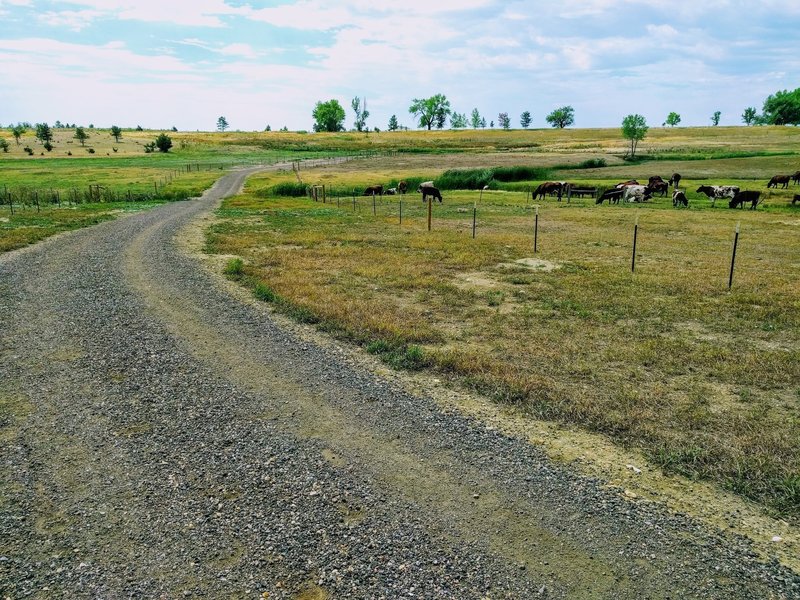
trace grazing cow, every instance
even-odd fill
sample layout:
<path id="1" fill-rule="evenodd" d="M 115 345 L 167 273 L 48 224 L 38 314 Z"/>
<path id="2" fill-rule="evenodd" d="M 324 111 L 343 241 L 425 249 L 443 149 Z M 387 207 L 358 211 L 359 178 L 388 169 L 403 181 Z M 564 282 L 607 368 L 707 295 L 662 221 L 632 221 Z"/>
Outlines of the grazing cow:
<path id="1" fill-rule="evenodd" d="M 792 203 L 793 205 L 798 202 L 800 202 L 800 194 L 795 194 L 793 198 Z"/>
<path id="2" fill-rule="evenodd" d="M 624 188 L 622 199 L 625 202 L 645 202 L 651 198 L 652 192 L 649 186 L 639 185 L 629 185 Z"/>
<path id="3" fill-rule="evenodd" d="M 660 181 L 651 181 L 647 186 L 653 194 L 657 192 L 660 193 L 661 197 L 665 196 L 669 188 L 669 184 L 662 180 Z"/>
<path id="4" fill-rule="evenodd" d="M 796 171 L 792 176 L 792 181 L 796 184 L 800 184 L 800 170 L 798 171 Z"/>
<path id="5" fill-rule="evenodd" d="M 562 182 L 544 182 L 537 187 L 533 194 L 533 200 L 537 199 L 537 197 L 541 197 L 543 200 L 547 194 L 553 193 L 560 194 L 562 187 Z"/>
<path id="6" fill-rule="evenodd" d="M 417 191 L 418 193 L 423 191 L 424 188 L 431 188 L 435 187 L 433 181 L 427 181 L 419 184 Z"/>
<path id="7" fill-rule="evenodd" d="M 761 192 L 759 191 L 740 191 L 729 201 L 729 208 L 734 208 L 738 207 L 743 208 L 746 203 L 751 203 L 751 210 L 755 210 L 760 200 Z"/>
<path id="8" fill-rule="evenodd" d="M 397 188 L 390 188 L 385 191 L 386 196 L 387 195 L 396 195 L 397 193 Z"/>
<path id="9" fill-rule="evenodd" d="M 373 185 L 367 187 L 362 195 L 365 196 L 380 195 L 382 196 L 384 192 L 383 185 Z"/>
<path id="10" fill-rule="evenodd" d="M 613 201 L 613 203 L 618 204 L 619 200 L 622 196 L 624 192 L 624 188 L 614 188 L 607 190 L 601 195 L 597 199 L 595 204 L 602 204 L 604 200 L 608 200 L 610 205 Z"/>
<path id="11" fill-rule="evenodd" d="M 790 175 L 776 175 L 771 178 L 767 185 L 767 188 L 774 187 L 777 189 L 779 183 L 783 189 L 788 188 L 789 182 L 793 177 Z"/>
<path id="12" fill-rule="evenodd" d="M 716 186 L 702 185 L 695 191 L 698 193 L 702 193 L 712 200 L 712 207 L 715 206 L 716 199 L 721 199 L 726 198 L 733 199 L 740 190 L 739 186 Z"/>
<path id="13" fill-rule="evenodd" d="M 404 180 L 403 180 L 398 183 L 397 188 L 398 192 L 403 195 L 407 192 L 408 188 L 408 183 Z"/>
<path id="14" fill-rule="evenodd" d="M 673 206 L 676 207 L 683 205 L 684 207 L 688 207 L 688 199 L 686 196 L 684 191 L 676 188 L 673 192 L 672 197 Z"/>
<path id="15" fill-rule="evenodd" d="M 440 191 L 436 187 L 430 186 L 421 187 L 422 199 L 423 202 L 426 202 L 429 195 L 433 199 L 438 199 L 441 204 L 442 198 Z"/>
<path id="16" fill-rule="evenodd" d="M 629 181 L 619 183 L 614 186 L 618 189 L 633 185 L 640 185 L 638 181 L 636 180 L 627 180 Z"/>
<path id="17" fill-rule="evenodd" d="M 680 174 L 678 173 L 673 173 L 672 177 L 669 179 L 668 184 L 672 185 L 676 188 L 677 188 L 682 178 Z"/>

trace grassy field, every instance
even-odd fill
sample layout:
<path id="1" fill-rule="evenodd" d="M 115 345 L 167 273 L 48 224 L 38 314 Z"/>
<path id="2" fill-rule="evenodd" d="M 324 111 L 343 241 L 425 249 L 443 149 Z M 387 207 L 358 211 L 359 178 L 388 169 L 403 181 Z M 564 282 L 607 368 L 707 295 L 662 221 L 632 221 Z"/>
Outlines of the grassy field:
<path id="1" fill-rule="evenodd" d="M 293 181 L 287 173 L 252 177 L 245 194 L 225 202 L 208 236 L 208 251 L 242 257 L 229 265 L 228 273 L 288 315 L 359 344 L 398 368 L 431 369 L 502 401 L 526 407 L 535 415 L 606 433 L 620 443 L 643 449 L 655 465 L 693 477 L 711 479 L 794 520 L 800 515 L 800 206 L 791 207 L 792 190 L 772 190 L 757 211 L 733 210 L 693 193 L 698 183 L 733 183 L 765 192 L 770 175 L 800 169 L 800 159 L 776 139 L 793 140 L 794 130 L 737 130 L 729 142 L 709 127 L 700 139 L 690 136 L 695 148 L 718 144 L 712 158 L 697 160 L 686 144 L 680 157 L 628 165 L 615 156 L 580 148 L 567 151 L 463 152 L 433 156 L 410 153 L 306 171 L 304 183 L 324 184 L 334 192 L 327 203 L 274 195 L 275 185 Z M 435 179 L 446 169 L 523 165 L 539 167 L 550 177 L 606 187 L 620 180 L 683 172 L 691 208 L 674 210 L 668 197 L 642 205 L 598 206 L 590 199 L 539 202 L 539 252 L 533 253 L 534 206 L 525 191 L 539 181 L 504 182 L 491 191 L 450 190 L 433 208 L 433 231 L 427 232 L 425 208 L 415 193 L 405 197 L 401 226 L 399 197 L 373 200 L 352 194 L 370 184 Z M 734 230 L 742 222 L 733 290 L 727 288 Z M 591 156 L 604 156 L 609 167 L 596 169 L 569 169 Z M 633 224 L 639 218 L 636 273 L 630 273 Z M 738 138 L 752 132 L 772 154 Z M 591 137 L 580 131 L 572 142 L 591 145 Z M 671 138 L 663 142 L 676 155 L 682 144 Z M 477 207 L 477 237 L 472 239 L 472 208 Z M 739 156 L 750 145 L 752 157 Z"/>

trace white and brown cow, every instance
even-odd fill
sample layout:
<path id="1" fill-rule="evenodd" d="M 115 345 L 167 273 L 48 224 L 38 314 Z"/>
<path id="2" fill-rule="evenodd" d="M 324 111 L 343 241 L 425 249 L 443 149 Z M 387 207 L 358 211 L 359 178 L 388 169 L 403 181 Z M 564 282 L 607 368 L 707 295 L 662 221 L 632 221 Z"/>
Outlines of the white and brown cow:
<path id="1" fill-rule="evenodd" d="M 649 186 L 641 185 L 629 185 L 624 188 L 622 199 L 625 202 L 644 202 L 651 199 L 652 191 Z"/>
<path id="2" fill-rule="evenodd" d="M 739 186 L 718 186 L 702 185 L 695 191 L 698 193 L 702 193 L 712 200 L 712 207 L 714 206 L 717 199 L 733 199 L 740 190 Z"/>

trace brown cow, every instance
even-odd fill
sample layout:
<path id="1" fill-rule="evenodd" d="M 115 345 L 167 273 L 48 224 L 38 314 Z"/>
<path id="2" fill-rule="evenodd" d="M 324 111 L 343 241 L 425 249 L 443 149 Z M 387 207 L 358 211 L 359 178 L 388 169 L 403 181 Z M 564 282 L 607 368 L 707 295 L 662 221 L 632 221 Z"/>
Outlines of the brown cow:
<path id="1" fill-rule="evenodd" d="M 367 187 L 364 192 L 362 196 L 383 195 L 384 191 L 383 185 L 373 185 Z"/>
<path id="2" fill-rule="evenodd" d="M 399 182 L 397 186 L 397 190 L 399 193 L 404 195 L 407 191 L 408 190 L 408 186 L 407 181 L 403 180 Z"/>
<path id="3" fill-rule="evenodd" d="M 651 185 L 658 182 L 664 182 L 663 178 L 661 176 L 657 175 L 655 176 L 651 176 L 648 181 L 649 185 Z"/>
<path id="4" fill-rule="evenodd" d="M 793 177 L 790 175 L 776 175 L 771 178 L 767 185 L 768 188 L 773 187 L 777 188 L 780 183 L 783 190 L 788 188 L 789 182 Z"/>
<path id="5" fill-rule="evenodd" d="M 630 180 L 616 184 L 615 188 L 620 189 L 632 185 L 640 185 L 638 181 L 636 180 Z"/>
<path id="6" fill-rule="evenodd" d="M 650 180 L 652 181 L 647 185 L 652 195 L 656 192 L 660 192 L 661 196 L 664 197 L 669 189 L 669 184 L 663 180 L 659 181 L 654 181 Z"/>
<path id="7" fill-rule="evenodd" d="M 541 197 L 541 199 L 544 199 L 546 195 L 551 193 L 560 194 L 562 187 L 562 182 L 544 182 L 537 187 L 533 194 L 533 200 L 537 199 L 537 197 Z"/>

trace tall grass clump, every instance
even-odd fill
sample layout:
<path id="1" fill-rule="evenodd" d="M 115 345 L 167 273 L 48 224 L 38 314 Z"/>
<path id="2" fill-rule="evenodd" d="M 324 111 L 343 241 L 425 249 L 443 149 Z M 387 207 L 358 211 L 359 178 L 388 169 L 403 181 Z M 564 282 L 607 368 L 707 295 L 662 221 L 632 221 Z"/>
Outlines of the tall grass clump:
<path id="1" fill-rule="evenodd" d="M 283 182 L 257 192 L 257 195 L 261 197 L 270 196 L 297 197 L 307 196 L 308 185 L 297 182 Z"/>
<path id="2" fill-rule="evenodd" d="M 228 260 L 223 271 L 226 276 L 232 279 L 237 279 L 241 278 L 244 273 L 244 261 L 240 258 L 233 258 Z"/>
<path id="3" fill-rule="evenodd" d="M 483 169 L 455 169 L 446 171 L 434 181 L 438 188 L 447 190 L 464 189 L 480 189 L 486 186 L 493 187 L 493 182 L 504 182 L 527 181 L 545 179 L 549 176 L 549 170 L 540 167 L 518 166 L 511 167 L 498 167 Z"/>

